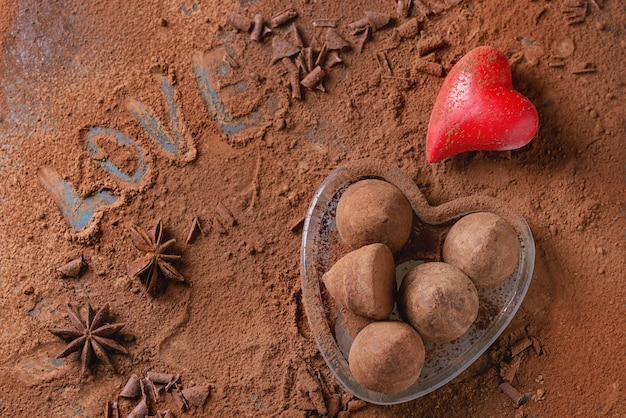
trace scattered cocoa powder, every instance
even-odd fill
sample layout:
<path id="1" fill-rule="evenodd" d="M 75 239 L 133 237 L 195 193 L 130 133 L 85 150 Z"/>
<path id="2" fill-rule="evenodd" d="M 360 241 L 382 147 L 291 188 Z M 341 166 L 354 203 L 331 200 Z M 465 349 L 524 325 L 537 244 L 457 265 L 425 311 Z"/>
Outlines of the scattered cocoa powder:
<path id="1" fill-rule="evenodd" d="M 623 312 L 626 230 L 624 190 L 626 69 L 622 2 L 612 0 L 588 2 L 584 15 L 548 0 L 482 1 L 414 1 L 408 17 L 397 15 L 395 2 L 299 2 L 291 4 L 270 0 L 230 2 L 166 1 L 128 2 L 99 0 L 60 2 L 9 0 L 0 5 L 0 230 L 4 231 L 0 254 L 0 289 L 3 344 L 0 349 L 1 416 L 101 416 L 107 399 L 114 399 L 130 375 L 152 371 L 183 372 L 190 386 L 209 380 L 214 390 L 204 406 L 204 415 L 301 416 L 317 412 L 308 395 L 298 390 L 299 375 L 318 374 L 342 399 L 341 416 L 514 416 L 514 405 L 498 387 L 497 371 L 490 369 L 461 383 L 453 382 L 417 400 L 391 407 L 362 404 L 353 409 L 318 351 L 300 300 L 300 223 L 317 188 L 329 172 L 345 162 L 368 156 L 395 164 L 412 177 L 433 206 L 473 193 L 500 198 L 526 218 L 537 243 L 533 282 L 511 326 L 534 324 L 542 355 L 527 355 L 515 379 L 515 388 L 544 396 L 522 406 L 525 416 L 620 416 L 626 409 L 623 385 L 625 325 Z M 477 45 L 493 45 L 515 60 L 512 84 L 536 105 L 540 118 L 538 136 L 525 148 L 507 153 L 465 153 L 436 166 L 427 163 L 424 154 L 426 127 L 442 79 L 426 73 L 409 74 L 418 53 L 418 37 L 401 38 L 393 28 L 417 17 L 420 38 L 436 36 L 446 40 L 432 58 L 446 70 Z M 288 75 L 280 63 L 271 66 L 271 33 L 257 43 L 225 22 L 229 11 L 251 18 L 260 13 L 266 25 L 287 7 L 293 7 L 307 42 L 321 41 L 324 28 L 333 27 L 352 47 L 322 81 L 327 93 L 302 91 L 303 100 L 292 99 Z M 61 321 L 64 304 L 88 302 L 98 307 L 109 301 L 118 321 L 126 323 L 124 339 L 131 355 L 116 358 L 117 375 L 96 363 L 88 380 L 79 380 L 78 361 L 53 359 L 59 343 L 45 330 Z M 145 224 L 162 217 L 183 253 L 181 272 L 192 286 L 170 287 L 157 301 L 147 298 L 126 274 L 127 264 L 136 254 L 127 234 L 129 223 Z M 79 231 L 72 227 L 36 174 L 41 167 L 49 167 L 76 196 L 74 210 L 89 209 L 79 201 L 100 191 L 116 198 Z M 85 129 L 104 126 L 124 135 L 138 147 L 113 145 L 104 153 L 128 176 L 145 163 L 146 172 L 133 184 L 104 169 L 86 146 Z M 177 132 L 198 150 L 179 156 L 163 147 L 127 109 L 128 100 L 139 101 L 154 118 L 154 129 L 175 141 Z M 351 36 L 347 25 L 365 17 L 365 10 L 386 13 L 395 21 L 379 31 L 365 30 L 358 39 Z M 90 266 L 79 278 L 61 279 L 55 269 L 82 253 Z M 205 237 L 184 243 L 193 217 L 202 219 Z M 211 94 L 198 83 L 207 69 L 222 102 L 211 103 Z M 383 50 L 394 74 L 391 78 L 380 69 L 375 54 Z M 172 85 L 174 108 L 167 104 L 160 77 Z M 236 224 L 214 212 L 219 203 L 228 210 Z M 120 416 L 127 416 L 135 404 L 119 401 Z M 576 47 L 565 52 L 558 42 L 569 38 Z M 218 217 L 228 226 L 206 227 Z M 438 252 L 413 243 L 436 259 Z M 329 401 L 331 393 L 320 389 L 315 392 Z M 225 52 L 238 66 L 224 63 Z"/>

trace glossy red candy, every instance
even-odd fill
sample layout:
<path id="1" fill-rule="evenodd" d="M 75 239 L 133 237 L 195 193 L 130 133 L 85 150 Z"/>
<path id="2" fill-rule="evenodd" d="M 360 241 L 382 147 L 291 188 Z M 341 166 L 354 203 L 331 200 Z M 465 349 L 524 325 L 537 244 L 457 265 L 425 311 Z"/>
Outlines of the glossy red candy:
<path id="1" fill-rule="evenodd" d="M 509 63 L 506 56 L 494 47 L 482 46 L 469 51 L 450 71 L 444 81 L 435 103 L 428 127 L 426 150 L 427 160 L 432 163 L 441 161 L 451 156 L 462 152 L 483 150 L 490 151 L 500 151 L 516 149 L 528 144 L 534 136 L 538 127 L 538 116 L 535 107 L 526 97 L 513 89 Z"/>

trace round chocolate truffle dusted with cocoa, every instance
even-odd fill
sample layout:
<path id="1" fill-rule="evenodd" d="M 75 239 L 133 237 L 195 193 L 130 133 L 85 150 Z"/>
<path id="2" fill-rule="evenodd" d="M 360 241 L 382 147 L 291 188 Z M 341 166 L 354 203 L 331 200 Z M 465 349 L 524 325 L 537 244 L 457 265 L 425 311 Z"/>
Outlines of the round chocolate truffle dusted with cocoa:
<path id="1" fill-rule="evenodd" d="M 385 244 L 376 243 L 356 249 L 347 254 L 336 262 L 330 270 L 323 275 L 322 279 L 328 291 L 335 300 L 354 314 L 373 319 L 383 319 L 389 316 L 393 309 L 396 286 L 394 258 L 392 252 Z"/>
<path id="2" fill-rule="evenodd" d="M 397 393 L 407 389 L 418 379 L 425 361 L 425 349 L 421 336 L 409 325 L 399 321 L 379 321 L 368 324 L 355 338 L 351 347 L 348 360 L 350 370 L 357 382 L 371 390 L 387 394 Z"/>
<path id="3" fill-rule="evenodd" d="M 444 261 L 458 268 L 471 278 L 476 287 L 483 288 L 495 287 L 511 276 L 517 268 L 520 250 L 520 243 L 515 229 L 506 221 L 498 215 L 488 212 L 476 212 L 463 217 L 452 226 L 444 242 L 442 253 Z"/>
<path id="4" fill-rule="evenodd" d="M 439 262 L 431 262 L 418 265 L 409 271 L 403 279 L 400 291 L 400 308 L 409 322 L 419 333 L 424 339 L 440 343 L 449 342 L 463 335 L 477 318 L 479 305 L 478 293 L 472 281 L 461 271 L 450 264 Z"/>
<path id="5" fill-rule="evenodd" d="M 378 242 L 386 244 L 394 253 L 400 250 L 407 241 L 411 231 L 412 221 L 412 209 L 407 199 L 399 189 L 386 181 L 375 179 L 366 179 L 353 184 L 344 192 L 338 203 L 336 217 L 336 223 L 339 234 L 344 241 L 353 248 L 358 248 L 362 246 Z"/>

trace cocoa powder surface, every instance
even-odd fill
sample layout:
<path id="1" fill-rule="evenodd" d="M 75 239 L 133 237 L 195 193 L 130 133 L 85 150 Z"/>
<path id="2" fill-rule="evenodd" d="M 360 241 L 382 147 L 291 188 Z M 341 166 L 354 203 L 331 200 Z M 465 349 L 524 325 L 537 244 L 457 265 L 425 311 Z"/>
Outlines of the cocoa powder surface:
<path id="1" fill-rule="evenodd" d="M 619 0 L 588 1 L 584 22 L 568 26 L 559 0 L 515 0 L 503 8 L 499 1 L 427 2 L 443 6 L 420 24 L 421 36 L 442 35 L 447 44 L 432 57 L 447 70 L 467 52 L 478 45 L 493 45 L 512 61 L 513 85 L 536 105 L 540 119 L 538 136 L 525 148 L 507 153 L 465 153 L 433 166 L 425 161 L 424 146 L 431 109 L 443 79 L 412 70 L 418 38 L 398 38 L 392 29 L 407 20 L 395 14 L 394 2 L 172 1 L 71 1 L 63 3 L 14 0 L 0 5 L 0 229 L 3 233 L 0 255 L 0 375 L 0 411 L 3 416 L 101 416 L 107 401 L 115 399 L 130 375 L 147 371 L 181 373 L 184 386 L 211 385 L 212 392 L 204 408 L 181 413 L 169 397 L 159 407 L 169 407 L 179 416 L 307 416 L 320 409 L 320 392 L 326 401 L 339 398 L 345 410 L 351 397 L 333 377 L 318 351 L 301 302 L 299 262 L 301 231 L 297 226 L 322 179 L 343 162 L 370 156 L 395 165 L 411 176 L 434 206 L 472 193 L 496 197 L 527 218 L 536 242 L 536 266 L 530 290 L 509 329 L 530 329 L 543 351 L 525 350 L 512 386 L 534 397 L 518 409 L 498 387 L 509 341 L 504 336 L 467 373 L 435 392 L 408 403 L 387 407 L 368 405 L 350 413 L 354 417 L 522 416 L 621 416 L 626 412 L 624 343 L 626 336 L 624 272 L 626 256 L 624 110 L 626 70 L 625 12 Z M 344 62 L 325 71 L 324 92 L 302 90 L 303 101 L 291 99 L 289 76 L 280 62 L 272 65 L 271 36 L 280 36 L 282 27 L 259 44 L 224 23 L 227 10 L 268 20 L 290 6 L 298 11 L 296 22 L 306 45 L 317 45 L 324 34 L 312 21 L 336 18 L 340 35 L 356 45 L 347 27 L 369 10 L 391 14 L 394 24 L 374 32 L 359 54 L 356 47 L 340 53 Z M 117 374 L 96 361 L 89 376 L 81 380 L 76 355 L 54 359 L 64 344 L 46 329 L 66 325 L 65 304 L 82 305 L 88 302 L 98 309 L 109 302 L 114 322 L 123 322 L 128 356 L 112 354 Z M 141 254 L 131 243 L 128 226 L 133 223 L 149 229 L 159 217 L 176 244 L 171 251 L 182 255 L 178 268 L 190 284 L 170 283 L 162 296 L 150 298 L 139 281 L 128 277 L 127 265 Z M 80 231 L 74 229 L 38 176 L 48 166 L 82 199 L 105 189 L 118 199 Z M 215 67 L 212 80 L 226 113 L 252 127 L 241 132 L 226 133 L 229 121 L 217 117 L 204 100 L 195 64 L 220 61 L 226 50 L 240 68 Z M 191 147 L 177 155 L 166 150 L 131 113 L 130 101 L 139 102 L 170 137 L 177 128 Z M 138 148 L 103 145 L 101 155 L 88 150 L 86 134 L 93 127 L 108 128 L 130 139 Z M 89 267 L 79 279 L 62 279 L 55 269 L 83 254 Z M 136 183 L 101 167 L 109 156 L 127 176 L 145 164 L 146 170 Z M 172 87 L 180 124 L 175 128 L 161 83 Z M 184 242 L 196 215 L 206 232 L 190 244 Z M 136 404 L 120 399 L 122 416 Z M 392 72 L 378 62 L 382 50 Z"/>

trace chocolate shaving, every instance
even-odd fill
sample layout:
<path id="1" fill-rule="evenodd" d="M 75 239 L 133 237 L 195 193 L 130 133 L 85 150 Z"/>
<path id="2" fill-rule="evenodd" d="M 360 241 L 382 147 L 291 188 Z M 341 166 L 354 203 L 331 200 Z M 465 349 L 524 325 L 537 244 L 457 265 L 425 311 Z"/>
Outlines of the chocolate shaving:
<path id="1" fill-rule="evenodd" d="M 373 31 L 379 30 L 387 26 L 391 22 L 391 18 L 388 14 L 370 11 L 365 11 L 366 16 L 370 26 Z"/>
<path id="2" fill-rule="evenodd" d="M 561 7 L 561 12 L 563 15 L 567 24 L 569 25 L 573 25 L 581 23 L 585 21 L 587 10 L 587 1 L 583 0 L 565 0 Z"/>
<path id="3" fill-rule="evenodd" d="M 222 58 L 223 62 L 230 66 L 232 68 L 239 68 L 239 64 L 226 52 L 225 51 Z"/>
<path id="4" fill-rule="evenodd" d="M 296 56 L 295 60 L 295 64 L 298 70 L 300 70 L 306 73 L 310 72 L 309 71 L 306 67 L 302 51 L 301 52 L 301 53 Z"/>
<path id="5" fill-rule="evenodd" d="M 303 70 L 306 73 L 313 71 L 314 65 L 313 48 L 309 47 L 307 47 L 302 49 L 301 54 L 302 55 L 305 67 Z"/>
<path id="6" fill-rule="evenodd" d="M 189 244 L 194 242 L 198 236 L 203 235 L 204 235 L 204 233 L 201 227 L 199 218 L 196 216 L 194 216 L 186 239 L 186 243 Z"/>
<path id="7" fill-rule="evenodd" d="M 248 32 L 251 28 L 253 24 L 252 20 L 245 16 L 244 16 L 230 11 L 226 13 L 226 17 L 227 23 L 236 29 L 244 32 Z"/>
<path id="8" fill-rule="evenodd" d="M 418 71 L 439 77 L 443 77 L 443 67 L 441 64 L 431 61 L 427 59 L 422 58 L 418 58 L 414 59 L 413 64 L 413 68 Z"/>
<path id="9" fill-rule="evenodd" d="M 396 12 L 402 17 L 409 17 L 411 4 L 412 4 L 412 0 L 396 0 Z"/>
<path id="10" fill-rule="evenodd" d="M 147 372 L 146 376 L 151 382 L 161 384 L 168 384 L 174 377 L 174 375 L 166 373 L 152 372 Z"/>
<path id="11" fill-rule="evenodd" d="M 441 48 L 445 46 L 446 44 L 445 40 L 440 36 L 435 35 L 426 37 L 420 39 L 417 44 L 417 48 L 419 56 L 425 55 L 433 51 Z"/>
<path id="12" fill-rule="evenodd" d="M 533 349 L 538 356 L 540 356 L 542 353 L 543 355 L 543 349 L 539 341 L 536 337 L 531 336 L 530 338 L 531 340 Z"/>
<path id="13" fill-rule="evenodd" d="M 141 382 L 142 390 L 144 398 L 148 406 L 154 405 L 159 396 L 157 389 L 152 381 L 145 377 Z"/>
<path id="14" fill-rule="evenodd" d="M 265 35 L 271 33 L 271 29 L 267 28 L 264 24 L 262 15 L 256 14 L 253 20 L 254 22 L 252 32 L 250 37 L 253 41 L 260 42 L 262 41 Z"/>
<path id="15" fill-rule="evenodd" d="M 513 381 L 518 370 L 521 364 L 521 359 L 520 357 L 516 357 L 507 365 L 505 370 L 501 375 L 504 380 L 508 382 L 513 382 Z"/>
<path id="16" fill-rule="evenodd" d="M 395 29 L 396 33 L 402 38 L 411 38 L 417 36 L 419 32 L 419 23 L 416 17 L 408 20 L 399 26 Z"/>
<path id="17" fill-rule="evenodd" d="M 189 406 L 186 400 L 183 396 L 180 390 L 176 388 L 173 388 L 171 392 L 175 402 L 179 408 L 183 411 L 188 410 Z"/>
<path id="18" fill-rule="evenodd" d="M 290 21 L 298 16 L 298 14 L 296 10 L 292 8 L 289 8 L 276 15 L 271 19 L 271 27 L 275 28 Z"/>
<path id="19" fill-rule="evenodd" d="M 328 50 L 326 44 L 324 44 L 321 49 L 319 53 L 315 62 L 315 66 L 322 66 L 324 63 Z"/>
<path id="20" fill-rule="evenodd" d="M 302 100 L 299 75 L 299 68 L 290 58 L 286 57 L 282 59 L 283 64 L 287 70 L 291 89 L 291 97 L 295 99 Z M 301 54 L 297 58 L 301 60 Z M 303 65 L 302 63 L 298 65 Z"/>
<path id="21" fill-rule="evenodd" d="M 278 36 L 274 36 L 272 40 L 272 63 L 275 63 L 284 58 L 292 56 L 300 52 L 300 48 L 292 44 L 283 38 Z"/>
<path id="22" fill-rule="evenodd" d="M 348 29 L 350 30 L 351 34 L 355 35 L 360 33 L 370 28 L 370 24 L 368 18 L 366 17 L 359 20 L 353 22 L 348 25 Z"/>
<path id="23" fill-rule="evenodd" d="M 184 398 L 188 403 L 193 405 L 197 407 L 203 406 L 207 399 L 210 391 L 208 386 L 194 386 L 189 388 L 184 389 L 181 393 Z"/>
<path id="24" fill-rule="evenodd" d="M 427 19 L 427 16 L 431 14 L 432 13 L 430 9 L 420 0 L 414 0 L 413 4 L 413 8 L 415 13 L 416 14 L 419 21 L 423 21 Z"/>
<path id="25" fill-rule="evenodd" d="M 325 75 L 325 73 L 320 66 L 316 66 L 301 82 L 302 85 L 308 89 L 312 90 L 318 86 Z"/>
<path id="26" fill-rule="evenodd" d="M 323 40 L 328 50 L 342 50 L 350 46 L 341 36 L 336 29 L 330 28 L 325 31 Z"/>
<path id="27" fill-rule="evenodd" d="M 140 380 L 137 374 L 133 374 L 129 379 L 122 390 L 119 396 L 126 398 L 133 398 L 137 397 L 142 394 Z"/>
<path id="28" fill-rule="evenodd" d="M 521 393 L 508 382 L 505 382 L 501 384 L 500 383 L 499 387 L 503 393 L 507 395 L 511 399 L 515 405 L 517 407 L 521 406 L 525 401 L 525 396 Z"/>
<path id="29" fill-rule="evenodd" d="M 335 19 L 315 19 L 317 20 L 313 20 L 312 25 L 315 27 L 325 27 L 336 28 L 337 26 L 337 20 Z"/>
<path id="30" fill-rule="evenodd" d="M 282 58 L 282 62 L 288 72 L 289 73 L 293 73 L 297 74 L 299 73 L 299 69 L 298 68 L 290 58 L 286 57 Z"/>
<path id="31" fill-rule="evenodd" d="M 588 62 L 587 63 L 579 64 L 578 66 L 571 70 L 572 75 L 573 74 L 583 74 L 596 72 L 596 68 L 593 63 Z"/>
<path id="32" fill-rule="evenodd" d="M 294 233 L 298 232 L 298 231 L 302 230 L 304 224 L 305 218 L 303 217 L 299 217 L 301 218 L 298 218 L 294 221 L 291 224 L 289 228 L 290 231 Z"/>
<path id="33" fill-rule="evenodd" d="M 219 217 L 220 222 L 223 226 L 233 227 L 238 223 L 228 208 L 220 202 L 216 206 L 215 210 Z"/>
<path id="34" fill-rule="evenodd" d="M 165 391 L 168 392 L 170 391 L 173 386 L 177 385 L 177 384 L 180 379 L 181 375 L 179 374 L 177 374 L 173 376 L 173 378 L 167 384 L 165 387 Z"/>
<path id="35" fill-rule="evenodd" d="M 285 30 L 284 37 L 284 38 L 293 45 L 295 45 L 298 47 L 302 48 L 304 45 L 302 38 L 297 27 L 293 22 L 286 31 Z"/>
<path id="36" fill-rule="evenodd" d="M 369 40 L 371 33 L 371 28 L 367 28 L 365 31 L 360 34 L 357 38 L 356 48 L 359 53 L 362 53 L 365 43 Z"/>
<path id="37" fill-rule="evenodd" d="M 105 407 L 105 418 L 119 418 L 119 412 L 118 403 L 115 401 L 107 401 L 107 403 Z"/>
<path id="38" fill-rule="evenodd" d="M 392 75 L 393 75 L 390 65 L 385 53 L 382 51 L 380 51 L 376 53 L 376 57 L 379 65 L 387 74 Z"/>
<path id="39" fill-rule="evenodd" d="M 511 355 L 512 356 L 516 356 L 526 349 L 532 345 L 532 341 L 530 339 L 525 337 L 525 338 L 520 339 L 520 340 L 510 347 Z"/>
<path id="40" fill-rule="evenodd" d="M 76 278 L 80 276 L 82 272 L 87 265 L 82 255 L 70 261 L 57 269 L 58 272 L 61 273 L 62 277 Z"/>
<path id="41" fill-rule="evenodd" d="M 153 386 L 156 400 L 159 400 L 163 391 L 164 391 L 165 385 L 166 384 L 158 383 L 153 383 Z"/>
<path id="42" fill-rule="evenodd" d="M 329 52 L 326 58 L 325 64 L 329 67 L 332 67 L 338 64 L 343 62 L 342 58 L 339 55 L 337 51 L 334 50 Z"/>
<path id="43" fill-rule="evenodd" d="M 440 13 L 445 9 L 444 6 L 439 3 L 435 1 L 430 0 L 426 0 L 426 3 L 430 9 L 432 13 L 436 15 Z"/>
<path id="44" fill-rule="evenodd" d="M 144 418 L 148 415 L 149 411 L 148 405 L 145 398 L 143 398 L 139 404 L 137 404 L 127 417 L 128 418 Z"/>

